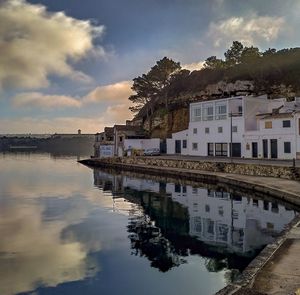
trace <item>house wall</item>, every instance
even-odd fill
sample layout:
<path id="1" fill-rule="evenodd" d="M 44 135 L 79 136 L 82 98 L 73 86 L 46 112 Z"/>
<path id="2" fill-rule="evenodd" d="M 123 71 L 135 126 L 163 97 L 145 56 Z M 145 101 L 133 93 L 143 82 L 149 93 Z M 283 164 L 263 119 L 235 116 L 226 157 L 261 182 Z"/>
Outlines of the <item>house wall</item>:
<path id="1" fill-rule="evenodd" d="M 295 114 L 294 121 L 295 128 L 296 140 L 295 139 L 296 144 L 294 145 L 296 145 L 295 149 L 296 147 L 296 158 L 299 159 L 300 159 L 300 113 L 296 113 L 298 114 Z"/>
<path id="2" fill-rule="evenodd" d="M 246 147 L 245 153 L 245 157 L 250 158 L 252 157 L 252 142 L 258 142 L 258 158 L 263 158 L 263 144 L 262 142 L 265 138 L 268 142 L 268 158 L 271 158 L 271 146 L 270 139 L 277 139 L 278 155 L 278 159 L 291 159 L 296 158 L 299 140 L 299 135 L 296 141 L 297 128 L 296 123 L 298 122 L 293 118 L 276 118 L 272 119 L 263 119 L 259 120 L 259 130 L 255 132 L 250 132 L 246 133 L 245 138 L 245 145 L 248 149 Z M 291 142 L 291 153 L 284 153 L 284 142 Z M 291 124 L 291 127 L 283 127 L 283 120 L 290 120 Z M 265 128 L 265 122 L 271 122 L 273 128 Z"/>
<path id="3" fill-rule="evenodd" d="M 107 145 L 107 144 L 105 145 L 100 145 L 99 148 L 99 155 L 101 158 L 106 157 L 113 157 L 114 153 L 114 146 L 113 144 Z"/>
<path id="4" fill-rule="evenodd" d="M 242 144 L 243 136 L 245 127 L 244 124 L 244 118 L 241 112 L 243 109 L 243 97 L 238 97 L 234 98 L 222 99 L 213 101 L 190 104 L 190 114 L 191 120 L 189 124 L 188 135 L 188 154 L 198 156 L 208 156 L 208 143 L 212 143 L 214 147 L 213 155 L 215 155 L 215 143 L 222 143 L 227 144 L 227 156 L 230 156 L 230 151 L 231 135 L 232 137 L 232 142 Z M 205 120 L 203 113 L 203 108 L 210 103 L 213 107 L 213 114 L 209 120 Z M 217 112 L 217 106 L 220 104 L 226 105 L 226 114 L 220 117 Z M 201 118 L 202 119 L 195 117 L 195 109 L 202 107 Z M 241 154 L 243 155 L 243 150 L 241 150 Z M 232 120 L 231 118 L 231 114 L 233 114 Z M 235 127 L 238 130 L 235 132 Z M 194 146 L 197 145 L 197 148 Z"/>
<path id="5" fill-rule="evenodd" d="M 228 156 L 230 156 L 229 149 L 229 145 L 231 141 L 231 119 L 228 118 L 223 120 L 204 121 L 194 122 L 190 122 L 189 129 L 188 138 L 189 136 L 188 145 L 188 150 L 190 155 L 201 156 L 208 156 L 208 143 L 228 143 Z M 243 117 L 232 117 L 232 127 L 237 127 L 237 132 L 232 132 L 232 143 L 242 143 L 243 136 L 244 132 L 244 121 Z M 193 143 L 198 143 L 198 149 L 193 149 Z M 219 127 L 223 128 L 222 129 L 222 133 L 219 133 Z M 209 133 L 206 133 L 206 128 L 209 128 Z M 195 135 L 194 130 L 197 130 Z M 243 156 L 243 149 L 242 151 L 241 151 Z"/>
<path id="6" fill-rule="evenodd" d="M 181 142 L 181 154 L 183 155 L 187 155 L 189 154 L 188 145 L 188 130 L 189 129 L 185 130 L 175 133 L 172 134 L 172 138 L 167 139 L 167 154 L 175 154 L 175 144 L 176 140 L 180 140 Z M 185 149 L 183 146 L 183 140 L 187 140 L 187 146 Z"/>
<path id="7" fill-rule="evenodd" d="M 160 149 L 160 139 L 158 138 L 153 138 L 151 139 L 125 139 L 124 142 L 124 148 L 125 150 L 132 149 L 147 149 L 156 148 Z"/>

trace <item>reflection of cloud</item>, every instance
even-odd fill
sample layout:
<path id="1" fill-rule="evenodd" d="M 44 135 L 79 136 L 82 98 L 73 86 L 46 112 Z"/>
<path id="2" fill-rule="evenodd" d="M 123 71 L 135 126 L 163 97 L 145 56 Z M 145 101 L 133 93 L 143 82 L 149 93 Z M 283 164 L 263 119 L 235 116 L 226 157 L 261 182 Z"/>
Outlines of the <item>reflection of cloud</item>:
<path id="1" fill-rule="evenodd" d="M 95 27 L 88 21 L 83 21 L 66 16 L 63 12 L 53 13 L 47 12 L 45 6 L 30 4 L 24 0 L 0 1 L 0 35 L 1 43 L 0 66 L 0 89 L 4 87 L 38 88 L 48 86 L 48 75 L 53 74 L 61 76 L 67 76 L 73 79 L 81 81 L 88 81 L 91 79 L 84 74 L 73 69 L 69 62 L 70 59 L 77 60 L 85 56 L 88 52 L 93 50 L 93 40 L 94 36 L 103 34 L 104 27 Z"/>
<path id="2" fill-rule="evenodd" d="M 260 16 L 252 15 L 248 17 L 233 17 L 216 23 L 212 22 L 210 25 L 208 35 L 212 40 L 215 47 L 225 47 L 229 45 L 232 41 L 237 40 L 241 42 L 246 45 L 259 45 L 263 44 L 268 43 L 277 39 L 280 32 L 284 29 L 285 21 L 283 17 Z"/>
<path id="3" fill-rule="evenodd" d="M 13 105 L 16 107 L 37 107 L 42 108 L 49 109 L 60 107 L 58 108 L 71 107 L 80 107 L 82 102 L 72 97 L 63 95 L 46 95 L 42 93 L 38 92 L 28 92 L 26 93 L 21 93 L 17 95 L 13 98 Z"/>
<path id="4" fill-rule="evenodd" d="M 2 174 L 0 180 L 0 195 L 11 195 L 20 200 L 32 200 L 34 203 L 37 199 L 49 197 L 64 199 L 72 199 L 75 195 L 82 196 L 93 204 L 108 208 L 112 208 L 112 199 L 108 196 L 99 198 L 99 190 L 91 190 L 92 181 L 86 167 L 80 164 L 74 164 L 74 159 L 66 160 L 53 160 L 44 156 L 33 155 L 34 160 L 21 156 L 9 154 L 5 162 L 5 173 Z M 76 220 L 80 220 L 85 217 L 86 212 L 82 213 L 83 207 L 80 208 L 73 203 L 72 210 L 65 213 L 64 218 L 73 223 Z"/>
<path id="5" fill-rule="evenodd" d="M 0 217 L 0 251 L 1 255 L 0 272 L 1 279 L 0 290 L 0 294 L 5 295 L 12 295 L 20 292 L 24 292 L 34 290 L 40 284 L 47 286 L 56 286 L 60 283 L 84 279 L 86 276 L 93 275 L 88 271 L 93 268 L 96 271 L 95 265 L 87 265 L 93 262 L 87 260 L 87 254 L 82 246 L 77 242 L 71 242 L 61 241 L 60 237 L 62 229 L 67 225 L 62 222 L 52 222 L 50 223 L 42 222 L 42 208 L 32 204 L 30 207 L 2 207 Z"/>

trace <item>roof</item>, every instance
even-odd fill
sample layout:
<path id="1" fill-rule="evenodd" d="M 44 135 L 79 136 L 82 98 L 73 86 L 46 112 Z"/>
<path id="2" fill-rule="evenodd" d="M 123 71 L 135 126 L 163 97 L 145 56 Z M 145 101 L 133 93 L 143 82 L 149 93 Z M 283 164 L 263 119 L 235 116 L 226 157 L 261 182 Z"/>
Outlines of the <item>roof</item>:
<path id="1" fill-rule="evenodd" d="M 107 135 L 113 135 L 114 131 L 114 128 L 112 127 L 106 127 L 105 126 L 104 131 L 106 134 Z"/>
<path id="2" fill-rule="evenodd" d="M 287 118 L 291 118 L 293 117 L 293 113 L 291 112 L 287 113 L 274 113 L 258 114 L 257 117 L 262 117 L 259 119 L 274 119 Z"/>
<path id="3" fill-rule="evenodd" d="M 142 131 L 142 128 L 140 126 L 124 125 L 114 125 L 114 129 L 116 129 L 118 131 Z"/>

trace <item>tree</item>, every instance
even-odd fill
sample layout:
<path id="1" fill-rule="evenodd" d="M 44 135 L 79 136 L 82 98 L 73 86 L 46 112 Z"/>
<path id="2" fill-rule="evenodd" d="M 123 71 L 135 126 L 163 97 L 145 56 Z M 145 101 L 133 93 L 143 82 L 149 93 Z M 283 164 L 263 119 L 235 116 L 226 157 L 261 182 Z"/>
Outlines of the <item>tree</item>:
<path id="1" fill-rule="evenodd" d="M 220 69 L 225 67 L 225 63 L 222 59 L 218 59 L 216 56 L 212 56 L 210 57 L 209 57 L 205 60 L 204 67 L 208 69 Z"/>
<path id="2" fill-rule="evenodd" d="M 168 100 L 166 88 L 170 83 L 172 75 L 181 69 L 180 63 L 175 62 L 171 59 L 165 57 L 158 61 L 151 69 L 148 73 L 133 79 L 133 83 L 132 90 L 136 93 L 128 98 L 135 104 L 135 105 L 129 109 L 136 112 L 142 109 L 147 104 L 151 107 L 154 103 L 160 99 L 160 98 L 164 100 L 166 107 L 168 106 Z"/>
<path id="3" fill-rule="evenodd" d="M 228 66 L 232 66 L 237 64 L 241 62 L 241 57 L 244 47 L 242 43 L 238 41 L 233 41 L 232 45 L 231 46 L 224 54 L 225 58 L 225 62 L 226 62 Z"/>
<path id="4" fill-rule="evenodd" d="M 260 52 L 258 48 L 256 47 L 250 46 L 252 47 L 245 47 L 242 52 L 240 58 L 240 62 L 243 63 L 252 63 L 256 62 L 258 58 L 260 58 L 262 54 Z"/>
<path id="5" fill-rule="evenodd" d="M 173 97 L 179 96 L 180 94 L 189 90 L 189 86 L 187 82 L 188 79 L 190 74 L 190 71 L 186 69 L 183 69 L 171 75 L 169 84 L 166 88 L 168 98 Z"/>
<path id="6" fill-rule="evenodd" d="M 268 56 L 272 55 L 276 53 L 276 49 L 274 48 L 271 48 L 267 49 L 264 53 L 263 51 L 263 56 Z"/>

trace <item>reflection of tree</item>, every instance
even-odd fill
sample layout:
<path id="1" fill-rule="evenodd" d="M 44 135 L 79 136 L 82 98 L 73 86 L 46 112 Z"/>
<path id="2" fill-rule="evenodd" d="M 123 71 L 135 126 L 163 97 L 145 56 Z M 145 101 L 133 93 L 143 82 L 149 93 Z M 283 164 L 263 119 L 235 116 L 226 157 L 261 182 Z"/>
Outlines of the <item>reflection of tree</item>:
<path id="1" fill-rule="evenodd" d="M 103 187 L 103 181 L 109 179 L 112 186 L 111 190 L 115 196 L 116 192 L 131 203 L 137 204 L 142 209 L 142 214 L 138 218 L 134 212 L 128 226 L 129 237 L 134 255 L 138 255 L 146 257 L 151 261 L 151 266 L 155 267 L 162 271 L 166 271 L 187 261 L 183 258 L 192 255 L 199 255 L 207 258 L 207 267 L 208 271 L 217 272 L 224 269 L 230 269 L 229 274 L 225 273 L 229 280 L 234 273 L 233 269 L 243 270 L 249 263 L 255 255 L 247 257 L 242 257 L 228 251 L 227 245 L 215 243 L 208 244 L 194 237 L 190 236 L 190 218 L 188 208 L 179 203 L 174 201 L 166 193 L 163 183 L 160 183 L 159 192 L 138 190 L 129 186 L 123 187 L 121 190 L 117 189 L 116 178 L 120 183 L 123 175 L 119 173 L 114 175 L 115 171 L 103 169 L 102 173 L 95 173 L 95 183 L 99 188 Z M 220 234 L 225 235 L 227 228 L 220 228 Z M 138 182 L 139 178 L 134 178 L 135 184 L 139 188 Z"/>
<path id="2" fill-rule="evenodd" d="M 241 270 L 245 268 L 251 260 L 251 258 L 239 257 L 233 254 L 226 254 L 223 249 L 216 246 L 206 244 L 189 235 L 189 217 L 187 209 L 167 196 L 154 193 L 125 189 L 124 197 L 131 202 L 138 204 L 144 209 L 144 215 L 137 217 L 132 217 L 129 222 L 128 229 L 133 254 L 147 257 L 151 262 L 151 266 L 155 267 L 163 271 L 167 271 L 173 267 L 187 262 L 183 257 L 190 255 L 200 255 L 207 258 L 206 264 L 208 271 L 217 272 L 226 269 L 237 269 Z"/>
<path id="3" fill-rule="evenodd" d="M 154 226 L 150 219 L 149 219 L 144 216 L 137 218 L 132 218 L 129 223 L 128 228 L 129 236 L 131 243 L 132 254 L 142 256 L 146 256 L 151 262 L 151 266 L 159 269 L 160 271 L 165 272 L 169 270 L 173 267 L 181 264 L 186 262 L 185 260 L 179 257 L 174 248 L 171 244 L 169 240 L 164 237 L 158 227 Z"/>

